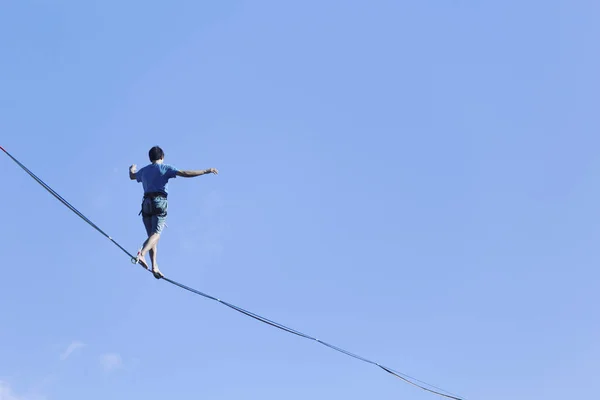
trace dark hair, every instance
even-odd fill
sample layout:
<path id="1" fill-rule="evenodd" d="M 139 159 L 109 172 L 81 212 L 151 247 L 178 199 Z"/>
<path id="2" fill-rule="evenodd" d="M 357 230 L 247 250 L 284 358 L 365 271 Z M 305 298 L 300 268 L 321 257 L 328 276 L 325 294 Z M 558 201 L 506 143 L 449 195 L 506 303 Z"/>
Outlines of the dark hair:
<path id="1" fill-rule="evenodd" d="M 164 152 L 159 146 L 155 146 L 150 149 L 149 154 L 150 161 L 153 162 L 164 158 Z"/>

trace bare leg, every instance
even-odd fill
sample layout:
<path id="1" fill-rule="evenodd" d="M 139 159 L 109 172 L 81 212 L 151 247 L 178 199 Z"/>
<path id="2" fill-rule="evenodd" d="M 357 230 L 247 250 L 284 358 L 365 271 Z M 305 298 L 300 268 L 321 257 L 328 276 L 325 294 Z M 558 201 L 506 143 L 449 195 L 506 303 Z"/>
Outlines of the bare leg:
<path id="1" fill-rule="evenodd" d="M 153 267 L 157 265 L 157 244 L 155 244 L 155 246 L 150 249 L 149 252 L 151 260 L 151 262 Z"/>
<path id="2" fill-rule="evenodd" d="M 163 277 L 165 277 L 164 276 L 160 270 L 159 270 L 156 258 L 157 252 L 157 244 L 155 244 L 155 246 L 149 250 L 152 263 L 152 271 L 155 276 L 157 279 Z"/>
<path id="3" fill-rule="evenodd" d="M 141 256 L 144 257 L 146 253 L 156 245 L 161 235 L 157 233 L 153 233 L 144 243 L 141 252 Z"/>
<path id="4" fill-rule="evenodd" d="M 160 238 L 160 234 L 154 233 L 146 240 L 142 249 L 140 253 L 140 258 L 144 258 L 146 254 L 149 250 L 152 261 L 152 272 L 154 273 L 155 277 L 159 278 L 163 276 L 158 267 L 156 262 L 157 244 Z"/>

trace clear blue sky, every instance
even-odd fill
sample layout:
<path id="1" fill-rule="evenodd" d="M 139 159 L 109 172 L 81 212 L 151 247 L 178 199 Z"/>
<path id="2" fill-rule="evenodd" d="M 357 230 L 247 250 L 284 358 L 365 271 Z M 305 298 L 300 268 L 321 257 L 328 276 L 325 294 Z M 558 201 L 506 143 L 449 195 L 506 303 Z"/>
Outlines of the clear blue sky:
<path id="1" fill-rule="evenodd" d="M 218 168 L 221 174 L 172 181 L 168 225 L 159 247 L 160 267 L 167 276 L 474 400 L 589 398 L 600 389 L 599 291 L 600 171 L 598 122 L 600 3 L 591 0 L 474 2 L 460 1 L 169 1 L 8 1 L 3 1 L 0 16 L 0 144 L 133 253 L 145 238 L 139 216 L 142 186 L 127 179 L 129 164 L 146 165 L 148 148 L 158 143 L 166 150 L 166 161 L 184 169 Z M 378 369 L 260 323 L 153 278 L 41 188 L 2 153 L 2 232 L 0 247 L 0 400 L 198 399 L 436 399 Z"/>

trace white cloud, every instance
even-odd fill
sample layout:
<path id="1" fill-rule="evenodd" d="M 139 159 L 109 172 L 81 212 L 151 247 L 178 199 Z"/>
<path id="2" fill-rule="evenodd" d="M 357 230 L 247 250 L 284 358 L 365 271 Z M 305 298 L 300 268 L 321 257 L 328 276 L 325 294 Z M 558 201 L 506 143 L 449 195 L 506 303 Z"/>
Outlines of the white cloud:
<path id="1" fill-rule="evenodd" d="M 19 395 L 15 394 L 8 383 L 0 380 L 0 400 L 45 400 L 45 396 L 35 395 Z"/>
<path id="2" fill-rule="evenodd" d="M 124 365 L 121 356 L 117 353 L 108 353 L 100 356 L 100 362 L 105 371 L 109 372 L 120 368 Z"/>
<path id="3" fill-rule="evenodd" d="M 0 400 L 19 400 L 21 399 L 15 395 L 12 391 L 10 387 L 6 382 L 0 381 Z"/>
<path id="4" fill-rule="evenodd" d="M 77 341 L 73 341 L 61 355 L 60 354 L 60 359 L 63 361 L 67 359 L 71 354 L 79 349 L 83 348 L 85 345 L 84 343 Z M 1 397 L 0 400 L 4 400 Z"/>

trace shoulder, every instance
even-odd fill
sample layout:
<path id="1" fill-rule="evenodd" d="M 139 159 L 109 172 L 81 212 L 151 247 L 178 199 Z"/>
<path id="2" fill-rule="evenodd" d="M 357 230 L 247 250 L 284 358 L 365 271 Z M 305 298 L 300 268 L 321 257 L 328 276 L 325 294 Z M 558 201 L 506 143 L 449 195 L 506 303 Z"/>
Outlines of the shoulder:
<path id="1" fill-rule="evenodd" d="M 164 171 L 169 172 L 177 172 L 180 170 L 174 166 L 170 164 L 163 164 L 162 166 L 164 170 Z"/>
<path id="2" fill-rule="evenodd" d="M 180 171 L 177 168 L 172 165 L 168 164 L 164 164 L 160 167 L 162 168 L 162 172 L 167 178 L 168 179 L 174 178 L 178 175 L 176 174 Z"/>
<path id="3" fill-rule="evenodd" d="M 138 182 L 142 182 L 143 177 L 144 173 L 147 169 L 147 166 L 145 166 L 136 171 L 135 176 L 136 181 Z"/>

